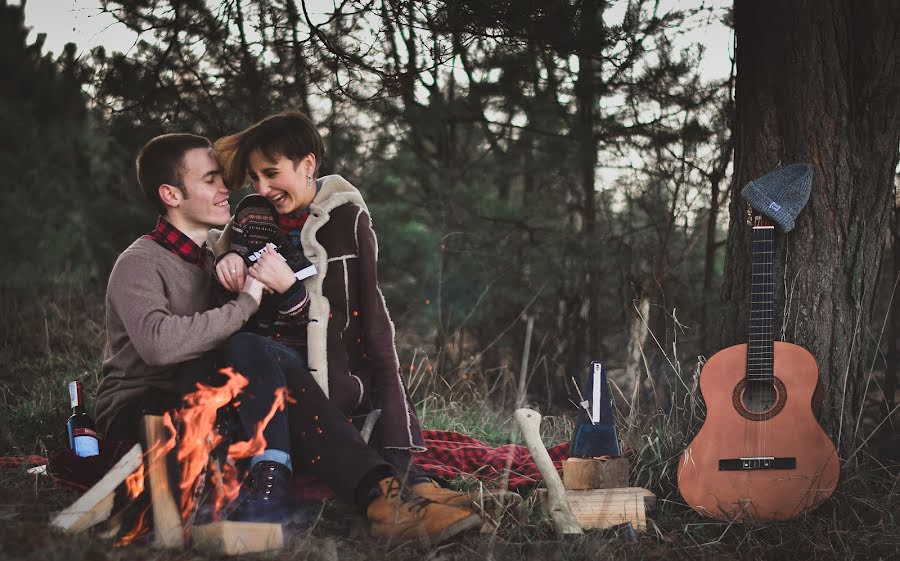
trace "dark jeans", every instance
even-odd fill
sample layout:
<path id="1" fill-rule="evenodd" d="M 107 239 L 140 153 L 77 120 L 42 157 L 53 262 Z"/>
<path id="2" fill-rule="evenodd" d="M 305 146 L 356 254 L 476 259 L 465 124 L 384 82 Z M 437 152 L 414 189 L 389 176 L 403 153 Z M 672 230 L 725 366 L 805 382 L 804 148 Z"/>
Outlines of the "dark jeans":
<path id="1" fill-rule="evenodd" d="M 220 351 L 213 351 L 179 365 L 176 376 L 177 393 L 154 389 L 146 392 L 118 415 L 105 436 L 109 440 L 141 441 L 140 422 L 144 415 L 159 415 L 180 407 L 184 396 L 195 391 L 198 383 L 216 387 L 224 385 L 226 378 L 218 372 L 222 366 L 234 366 L 236 372 L 245 373 L 248 383 L 239 398 L 239 406 L 234 408 L 240 426 L 230 436 L 235 440 L 247 440 L 255 433 L 257 426 L 271 410 L 276 389 L 287 386 L 283 372 L 276 368 L 256 368 L 256 364 L 260 359 L 252 355 L 244 356 L 241 338 L 244 334 L 238 334 L 230 338 Z M 268 449 L 280 450 L 289 455 L 291 450 L 286 411 L 275 412 L 263 432 Z"/>
<path id="2" fill-rule="evenodd" d="M 103 436 L 106 442 L 129 442 L 134 443 L 143 441 L 141 425 L 142 418 L 146 415 L 161 415 L 168 411 L 175 409 L 181 404 L 181 396 L 176 393 L 159 390 L 152 390 L 135 399 L 129 406 L 124 407 L 116 415 Z"/>
<path id="3" fill-rule="evenodd" d="M 340 499 L 349 503 L 358 502 L 356 494 L 358 485 L 366 478 L 367 485 L 373 474 L 386 477 L 394 473 L 394 467 L 363 440 L 358 429 L 323 392 L 308 369 L 305 357 L 298 352 L 266 337 L 248 333 L 238 333 L 229 340 L 225 347 L 226 362 L 250 379 L 261 377 L 265 379 L 285 379 L 289 394 L 296 402 L 288 405 L 287 421 L 289 429 L 294 472 L 313 475 L 327 484 Z"/>

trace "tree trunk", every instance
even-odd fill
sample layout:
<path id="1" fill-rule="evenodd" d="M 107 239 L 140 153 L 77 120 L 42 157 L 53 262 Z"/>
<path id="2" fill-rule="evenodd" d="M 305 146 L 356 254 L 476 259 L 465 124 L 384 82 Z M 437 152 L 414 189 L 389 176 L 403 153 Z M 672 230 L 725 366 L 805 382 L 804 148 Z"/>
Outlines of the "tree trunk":
<path id="1" fill-rule="evenodd" d="M 900 295 L 896 291 L 892 293 L 890 317 L 886 335 L 887 341 L 886 367 L 884 376 L 885 414 L 890 416 L 896 404 L 896 394 L 898 374 L 900 367 Z M 893 274 L 886 277 L 895 283 L 900 271 L 900 205 L 897 205 L 895 193 L 895 203 L 891 225 L 891 247 L 892 265 L 891 270 Z"/>
<path id="2" fill-rule="evenodd" d="M 644 290 L 638 289 L 634 302 L 634 311 L 630 315 L 631 319 L 629 327 L 625 371 L 625 382 L 631 385 L 632 394 L 630 400 L 627 427 L 627 431 L 631 430 L 638 417 L 640 409 L 640 394 L 643 388 L 642 375 L 645 369 L 643 348 L 649 335 L 649 316 L 651 299 L 649 294 Z"/>
<path id="3" fill-rule="evenodd" d="M 823 402 L 820 418 L 844 457 L 851 455 L 858 440 L 854 430 L 861 403 L 861 385 L 871 363 L 874 342 L 867 336 L 882 255 L 883 241 L 892 206 L 892 185 L 900 138 L 900 86 L 900 15 L 894 3 L 871 0 L 850 3 L 832 0 L 786 2 L 737 0 L 735 6 L 737 53 L 735 177 L 732 193 L 723 300 L 724 310 L 723 343 L 727 345 L 747 341 L 749 230 L 746 226 L 746 208 L 739 191 L 748 182 L 783 164 L 808 161 L 815 167 L 811 198 L 791 234 L 776 237 L 776 333 L 780 324 L 782 339 L 808 348 L 818 362 Z"/>

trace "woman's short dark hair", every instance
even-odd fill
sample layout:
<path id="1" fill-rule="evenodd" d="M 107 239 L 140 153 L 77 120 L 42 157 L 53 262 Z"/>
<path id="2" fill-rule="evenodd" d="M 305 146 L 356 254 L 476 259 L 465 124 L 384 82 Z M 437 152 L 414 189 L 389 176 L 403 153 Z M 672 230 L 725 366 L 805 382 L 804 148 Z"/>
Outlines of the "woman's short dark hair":
<path id="1" fill-rule="evenodd" d="M 187 198 L 187 194 L 183 184 L 183 158 L 188 151 L 198 148 L 212 148 L 210 141 L 202 136 L 182 133 L 173 133 L 155 137 L 146 143 L 139 152 L 136 159 L 136 166 L 137 178 L 141 188 L 147 198 L 161 215 L 167 214 L 167 208 L 163 203 L 159 195 L 159 187 L 164 184 L 169 184 L 180 188 Z"/>
<path id="2" fill-rule="evenodd" d="M 309 117 L 298 111 L 286 111 L 268 117 L 240 132 L 217 140 L 214 145 L 223 166 L 223 174 L 226 185 L 233 189 L 243 186 L 246 179 L 248 162 L 250 154 L 258 150 L 268 159 L 273 161 L 280 157 L 286 157 L 297 163 L 309 154 L 314 154 L 317 172 L 325 155 L 325 145 L 316 127 Z"/>

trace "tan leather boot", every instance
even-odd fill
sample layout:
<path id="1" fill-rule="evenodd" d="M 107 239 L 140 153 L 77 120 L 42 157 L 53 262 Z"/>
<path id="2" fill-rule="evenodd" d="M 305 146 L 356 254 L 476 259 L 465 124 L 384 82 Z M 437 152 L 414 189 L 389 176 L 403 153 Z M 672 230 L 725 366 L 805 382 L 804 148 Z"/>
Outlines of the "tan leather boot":
<path id="1" fill-rule="evenodd" d="M 477 512 L 489 503 L 497 503 L 503 505 L 522 504 L 522 497 L 515 492 L 493 488 L 482 488 L 467 492 L 459 492 L 441 487 L 433 481 L 429 481 L 412 485 L 410 489 L 413 493 L 444 505 L 459 508 L 473 507 L 473 510 Z"/>
<path id="2" fill-rule="evenodd" d="M 367 516 L 371 524 L 372 536 L 403 540 L 418 540 L 434 543 L 438 543 L 466 530 L 480 526 L 481 522 L 480 517 L 467 508 L 455 508 L 439 504 L 429 499 L 414 494 L 403 488 L 400 481 L 393 477 L 381 479 L 378 484 L 382 495 L 371 502 L 367 509 Z"/>
<path id="3" fill-rule="evenodd" d="M 467 494 L 444 488 L 438 485 L 435 481 L 430 481 L 415 484 L 410 487 L 411 491 L 418 496 L 424 497 L 442 505 L 458 508 L 468 508 L 472 503 L 472 498 Z"/>

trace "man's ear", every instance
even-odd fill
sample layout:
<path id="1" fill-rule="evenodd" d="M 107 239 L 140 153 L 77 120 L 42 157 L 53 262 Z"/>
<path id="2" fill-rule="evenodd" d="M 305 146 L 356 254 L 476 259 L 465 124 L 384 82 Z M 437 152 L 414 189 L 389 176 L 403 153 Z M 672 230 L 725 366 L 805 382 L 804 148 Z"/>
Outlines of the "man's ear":
<path id="1" fill-rule="evenodd" d="M 160 198 L 165 206 L 169 208 L 176 208 L 180 206 L 181 202 L 184 198 L 183 192 L 180 188 L 170 184 L 161 184 L 158 191 Z"/>

